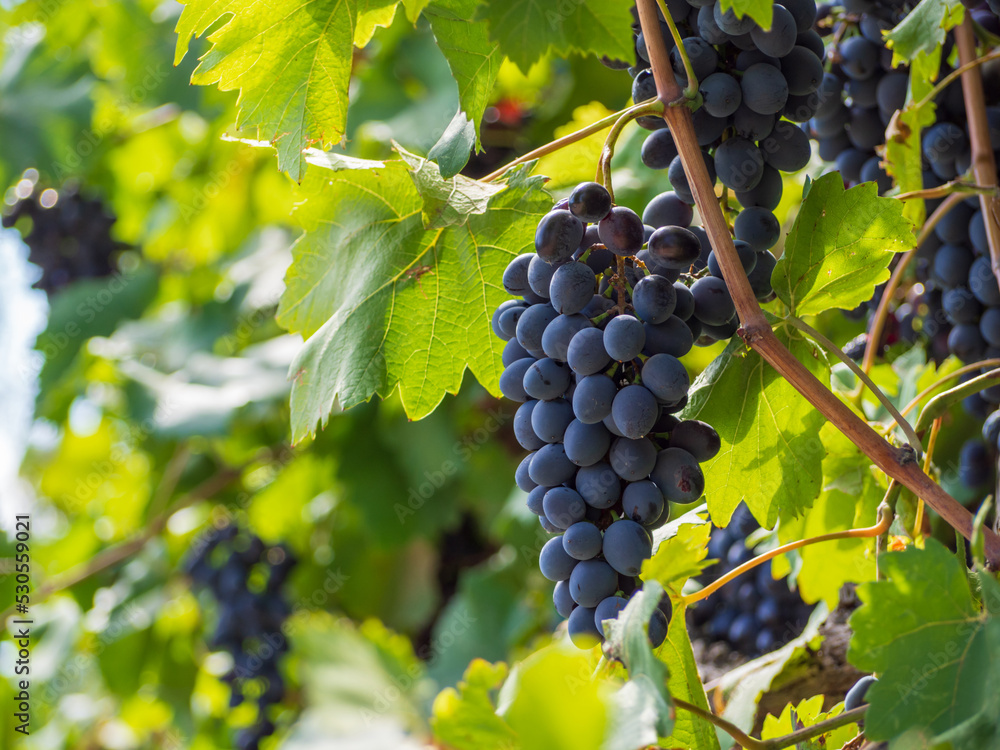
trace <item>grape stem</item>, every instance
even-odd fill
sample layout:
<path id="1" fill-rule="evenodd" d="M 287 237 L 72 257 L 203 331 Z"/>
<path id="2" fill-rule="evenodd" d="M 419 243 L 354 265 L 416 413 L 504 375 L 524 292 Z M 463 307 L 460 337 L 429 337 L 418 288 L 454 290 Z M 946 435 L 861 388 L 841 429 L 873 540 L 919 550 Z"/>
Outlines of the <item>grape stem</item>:
<path id="1" fill-rule="evenodd" d="M 981 57 L 975 58 L 974 45 L 972 54 L 956 69 L 947 75 L 923 98 L 910 108 L 915 109 L 921 109 L 935 98 L 949 85 L 955 80 L 964 74 L 992 60 L 1000 58 L 1000 50 L 996 50 Z M 956 30 L 956 42 L 959 35 L 960 25 Z"/>
<path id="2" fill-rule="evenodd" d="M 956 403 L 973 394 L 1000 383 L 1000 368 L 996 368 L 969 380 L 955 387 L 941 393 L 930 399 L 921 412 L 915 427 L 918 433 L 923 433 L 933 421 L 944 415 L 947 410 Z"/>
<path id="3" fill-rule="evenodd" d="M 607 116 L 585 127 L 561 137 L 551 142 L 533 150 L 517 158 L 493 172 L 481 178 L 480 182 L 491 182 L 503 176 L 509 171 L 515 167 L 559 150 L 608 128 L 614 125 L 617 120 L 631 110 L 643 107 L 655 102 L 655 98 L 651 100 L 634 105 Z"/>
<path id="4" fill-rule="evenodd" d="M 613 202 L 614 198 L 611 176 L 611 161 L 613 157 L 616 144 L 627 124 L 638 117 L 650 115 L 660 115 L 663 111 L 663 105 L 657 101 L 644 103 L 626 110 L 617 117 L 605 140 L 598 163 L 596 181 L 602 184 L 611 195 Z"/>
<path id="5" fill-rule="evenodd" d="M 932 460 L 943 418 L 939 417 L 933 421 L 928 440 L 928 445 L 924 460 L 923 470 L 927 473 L 931 471 Z M 923 536 L 924 502 L 920 497 L 918 499 L 912 536 L 915 539 Z"/>
<path id="6" fill-rule="evenodd" d="M 867 705 L 856 708 L 786 735 L 764 740 L 751 737 L 734 724 L 699 706 L 672 696 L 671 701 L 676 707 L 698 716 L 728 734 L 745 750 L 781 750 L 815 738 L 841 727 L 862 720 L 867 710 Z"/>
<path id="7" fill-rule="evenodd" d="M 967 118 L 972 161 L 972 169 L 977 183 L 986 187 L 997 187 L 996 164 L 990 139 L 981 71 L 979 67 L 971 67 L 960 74 Z M 991 195 L 980 194 L 980 205 L 983 216 L 994 275 L 1000 284 L 1000 201 L 995 192 Z M 967 12 L 962 22 L 955 30 L 955 38 L 962 67 L 976 60 L 976 45 L 972 18 Z"/>
<path id="8" fill-rule="evenodd" d="M 976 194 L 991 196 L 1000 195 L 1000 191 L 995 185 L 989 186 L 984 186 L 966 183 L 959 180 L 955 180 L 936 187 L 926 189 L 910 191 L 891 196 L 898 200 L 942 198 L 955 193 Z"/>
<path id="9" fill-rule="evenodd" d="M 664 117 L 672 134 L 708 237 L 717 258 L 741 322 L 739 333 L 744 342 L 752 348 L 882 470 L 921 497 L 948 523 L 969 539 L 973 535 L 973 515 L 922 471 L 908 447 L 895 448 L 875 432 L 873 428 L 818 380 L 777 338 L 757 302 L 741 264 L 698 145 L 689 109 L 685 107 L 665 107 Z M 681 92 L 672 70 L 663 39 L 656 31 L 659 24 L 654 0 L 636 0 L 659 99 L 665 104 L 677 100 Z M 1000 537 L 984 529 L 986 557 L 1000 567 Z"/>
<path id="10" fill-rule="evenodd" d="M 727 583 L 758 566 L 779 555 L 810 545 L 823 542 L 845 539 L 868 538 L 877 537 L 889 530 L 893 516 L 887 505 L 881 504 L 878 510 L 877 522 L 875 526 L 841 531 L 793 541 L 766 552 L 740 565 L 698 591 L 681 597 L 686 606 L 705 599 Z"/>
<path id="11" fill-rule="evenodd" d="M 911 411 L 927 396 L 950 380 L 970 372 L 982 369 L 986 367 L 1000 367 L 1000 358 L 993 358 L 979 361 L 969 365 L 964 366 L 940 378 L 921 392 L 911 400 L 901 412 L 904 417 Z"/>
<path id="12" fill-rule="evenodd" d="M 816 340 L 819 344 L 839 358 L 872 393 L 889 413 L 905 435 L 910 446 L 918 457 L 922 450 L 921 442 L 913 428 L 909 423 L 900 413 L 892 402 L 860 367 L 857 363 L 826 337 L 797 317 L 791 316 L 787 319 L 792 325 Z"/>
<path id="13" fill-rule="evenodd" d="M 876 538 L 875 560 L 876 574 L 876 580 L 885 580 L 885 572 L 880 559 L 888 550 L 891 521 L 885 531 Z M 885 508 L 891 520 L 895 516 L 895 509 L 901 489 L 900 483 L 893 479 L 889 484 L 880 507 Z M 961 534 L 955 532 L 960 538 Z"/>
<path id="14" fill-rule="evenodd" d="M 884 290 L 871 326 L 862 365 L 863 370 L 868 373 L 873 365 L 889 311 L 889 305 L 897 290 L 909 265 L 915 257 L 918 250 L 933 230 L 949 211 L 965 199 L 963 195 L 956 193 L 948 196 L 928 218 L 917 239 L 914 248 L 906 252 L 896 266 Z"/>
<path id="15" fill-rule="evenodd" d="M 669 12 L 664 0 L 656 0 L 661 14 L 664 18 L 669 28 L 677 50 L 681 58 L 687 78 L 688 84 L 683 93 L 686 98 L 693 98 L 699 90 L 699 82 L 694 70 L 682 38 L 674 20 Z M 678 102 L 670 102 L 674 104 Z"/>

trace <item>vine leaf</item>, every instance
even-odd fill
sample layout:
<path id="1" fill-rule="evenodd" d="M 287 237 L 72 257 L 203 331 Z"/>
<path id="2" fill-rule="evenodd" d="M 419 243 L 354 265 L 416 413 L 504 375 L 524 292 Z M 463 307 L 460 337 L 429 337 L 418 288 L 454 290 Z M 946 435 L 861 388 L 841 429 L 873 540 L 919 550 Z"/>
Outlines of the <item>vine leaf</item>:
<path id="1" fill-rule="evenodd" d="M 671 595 L 672 613 L 666 640 L 656 652 L 657 657 L 667 666 L 669 676 L 667 682 L 669 694 L 710 710 L 695 661 L 686 623 L 686 608 L 679 594 L 687 579 L 698 574 L 706 567 L 707 545 L 712 526 L 695 512 L 687 514 L 677 521 L 672 535 L 659 544 L 653 557 L 643 563 L 641 578 L 645 581 L 659 581 Z M 677 712 L 669 741 L 661 744 L 666 747 L 694 747 L 708 750 L 720 748 L 713 725 L 686 711 Z"/>
<path id="2" fill-rule="evenodd" d="M 423 201 L 422 219 L 425 229 L 437 229 L 463 223 L 471 215 L 484 214 L 488 209 L 490 199 L 504 188 L 503 184 L 483 183 L 458 175 L 451 179 L 443 178 L 437 165 L 433 162 L 411 154 L 395 143 L 395 149 L 410 168 L 411 176 Z"/>
<path id="3" fill-rule="evenodd" d="M 479 126 L 503 59 L 485 24 L 468 23 L 478 5 L 477 0 L 437 0 L 428 6 L 428 0 L 372 0 L 275 0 L 269 3 L 247 3 L 236 0 L 183 0 L 184 7 L 177 24 L 176 65 L 186 56 L 192 38 L 214 28 L 209 37 L 212 47 L 201 59 L 190 80 L 197 85 L 218 85 L 221 91 L 240 90 L 236 129 L 248 130 L 277 147 L 278 167 L 300 182 L 308 161 L 302 149 L 314 145 L 324 149 L 340 141 L 345 132 L 354 45 L 364 46 L 371 40 L 376 28 L 391 25 L 400 3 L 411 23 L 424 12 L 458 85 L 460 106 L 474 125 L 478 147 Z"/>
<path id="4" fill-rule="evenodd" d="M 931 54 L 945 42 L 946 32 L 961 22 L 965 12 L 960 0 L 922 0 L 895 28 L 885 34 L 886 46 L 893 51 L 892 65 L 896 67 L 914 60 L 919 53 Z"/>
<path id="5" fill-rule="evenodd" d="M 489 30 L 486 24 L 469 22 L 475 13 L 480 0 L 436 0 L 424 10 L 438 44 L 447 61 L 458 86 L 460 108 L 471 122 L 475 135 L 475 146 L 479 145 L 480 124 L 485 110 L 489 103 L 503 59 L 499 46 L 489 38 Z M 462 165 L 450 173 L 455 174 L 464 165 L 469 153 L 467 149 Z"/>
<path id="6" fill-rule="evenodd" d="M 515 255 L 531 250 L 536 223 L 552 203 L 542 189 L 543 177 L 526 177 L 524 169 L 514 174 L 506 187 L 487 199 L 485 193 L 472 194 L 465 178 L 444 181 L 426 161 L 406 155 L 419 168 L 416 173 L 402 160 L 387 161 L 384 168 L 339 171 L 311 170 L 300 191 L 307 199 L 296 215 L 306 232 L 296 243 L 278 313 L 279 324 L 308 339 L 292 366 L 292 432 L 296 442 L 314 431 L 317 422 L 324 423 L 337 400 L 344 409 L 378 395 L 384 399 L 398 387 L 406 413 L 415 420 L 429 414 L 446 394 L 457 392 L 467 367 L 490 392 L 497 393 L 503 343 L 492 334 L 490 320 L 494 308 L 508 297 L 498 282 L 506 265 Z"/>
<path id="7" fill-rule="evenodd" d="M 777 295 L 790 309 L 791 314 L 799 317 L 816 314 L 832 308 L 851 309 L 872 297 L 874 287 L 889 277 L 888 264 L 895 253 L 910 250 L 915 242 L 910 221 L 904 217 L 901 202 L 891 198 L 878 198 L 876 183 L 863 183 L 845 191 L 840 173 L 832 172 L 813 181 L 785 244 L 785 251 L 772 276 L 772 283 Z"/>
<path id="8" fill-rule="evenodd" d="M 773 19 L 773 2 L 770 0 L 720 0 L 722 10 L 726 11 L 730 9 L 734 10 L 737 17 L 742 17 L 748 15 L 756 21 L 763 29 L 770 29 Z"/>
<path id="9" fill-rule="evenodd" d="M 822 461 L 823 481 L 822 491 L 809 510 L 797 518 L 783 514 L 778 529 L 778 540 L 783 544 L 796 540 L 873 524 L 885 489 L 870 469 L 870 462 L 857 447 L 830 423 L 825 423 L 819 434 L 826 454 Z M 803 599 L 810 604 L 824 599 L 832 612 L 837 606 L 842 585 L 846 582 L 860 583 L 875 579 L 874 538 L 862 539 L 845 539 L 804 547 L 794 553 L 801 560 L 796 578 L 796 584 Z M 773 570 L 779 577 L 791 571 L 787 555 L 774 559 Z"/>
<path id="10" fill-rule="evenodd" d="M 921 137 L 922 128 L 933 124 L 935 120 L 935 105 L 933 99 L 920 107 L 916 106 L 932 89 L 940 68 L 941 48 L 937 46 L 931 53 L 918 53 L 911 62 L 906 104 L 903 109 L 894 113 L 886 132 L 886 144 L 885 161 L 887 173 L 893 177 L 901 192 L 917 191 L 923 188 Z M 925 202 L 921 199 L 911 199 L 904 202 L 904 216 L 916 226 L 921 226 L 926 218 Z"/>
<path id="11" fill-rule="evenodd" d="M 669 735 L 674 725 L 670 715 L 670 698 L 667 686 L 668 671 L 666 666 L 654 653 L 648 637 L 648 623 L 653 613 L 657 608 L 665 590 L 655 581 L 647 581 L 641 590 L 631 597 L 624 610 L 612 621 L 606 621 L 605 628 L 607 651 L 627 667 L 630 680 L 643 695 L 655 705 L 657 714 L 656 731 L 661 736 Z"/>
<path id="12" fill-rule="evenodd" d="M 695 381 L 689 393 L 689 403 L 680 416 L 684 419 L 698 419 L 714 425 L 721 439 L 721 452 L 702 466 L 706 479 L 706 497 L 713 522 L 724 527 L 740 502 L 745 502 L 758 522 L 769 528 L 777 521 L 779 512 L 792 516 L 799 514 L 812 503 L 821 488 L 823 447 L 817 436 L 824 418 L 786 381 L 755 352 L 748 351 L 741 340 L 736 337 Z M 793 353 L 823 382 L 829 382 L 829 366 L 814 345 L 786 327 L 775 331 Z"/>
<path id="13" fill-rule="evenodd" d="M 517 734 L 520 742 L 507 748 L 516 747 L 520 750 L 561 750 L 598 749 L 607 733 L 612 705 L 608 695 L 609 682 L 591 678 L 596 661 L 591 653 L 552 646 L 536 652 L 514 667 L 499 696 L 498 713 Z"/>
<path id="14" fill-rule="evenodd" d="M 592 54 L 630 61 L 634 56 L 634 45 L 631 24 L 633 20 L 628 3 L 599 0 L 578 0 L 556 4 L 531 0 L 485 0 L 479 11 L 481 18 L 489 21 L 490 35 L 498 43 L 504 54 L 525 73 L 544 55 L 549 52 L 565 57 L 572 53 Z"/>
<path id="15" fill-rule="evenodd" d="M 230 17 L 208 37 L 212 45 L 192 75 L 192 83 L 203 85 L 217 84 L 222 91 L 241 89 L 236 128 L 250 129 L 277 146 L 278 166 L 298 182 L 305 168 L 302 147 L 315 144 L 328 146 L 342 138 L 346 121 L 356 15 L 355 0 L 275 0 L 269 3 L 246 3 L 239 0 L 187 0 L 176 27 L 177 35 L 175 65 L 186 55 L 192 36 L 199 36 L 225 16 Z"/>
<path id="16" fill-rule="evenodd" d="M 501 662 L 495 665 L 478 658 L 472 660 L 456 688 L 447 687 L 434 699 L 431 725 L 435 737 L 447 746 L 459 750 L 480 750 L 484 748 L 498 748 L 511 747 L 517 744 L 516 734 L 496 713 L 496 708 L 491 694 L 503 683 L 507 676 L 507 666 Z"/>
<path id="17" fill-rule="evenodd" d="M 656 548 L 653 556 L 643 562 L 641 576 L 643 580 L 655 580 L 665 587 L 674 587 L 679 590 L 686 580 L 697 575 L 706 567 L 707 546 L 712 526 L 704 520 L 697 521 L 679 526 L 673 536 L 661 542 Z"/>
<path id="18" fill-rule="evenodd" d="M 879 558 L 888 580 L 866 583 L 857 590 L 863 603 L 849 619 L 853 633 L 847 659 L 861 670 L 880 673 L 880 679 L 866 694 L 870 704 L 865 727 L 868 738 L 876 741 L 892 739 L 909 730 L 912 737 L 930 738 L 963 727 L 967 741 L 952 745 L 967 750 L 996 748 L 997 723 L 1000 718 L 1000 680 L 994 667 L 1000 658 L 1000 621 L 995 616 L 1000 604 L 1000 586 L 987 572 L 978 575 L 987 609 L 983 612 L 973 598 L 967 571 L 951 552 L 931 538 L 923 550 L 914 547 Z M 921 742 L 907 746 L 941 746 L 937 742 L 926 744 Z M 981 732 L 988 727 L 988 737 Z"/>
<path id="19" fill-rule="evenodd" d="M 566 188 L 593 178 L 594 166 L 599 160 L 603 149 L 606 133 L 598 132 L 572 144 L 539 158 L 534 172 L 551 177 L 548 187 L 552 189 Z M 554 130 L 553 139 L 558 139 L 590 125 L 614 113 L 598 100 L 573 109 L 572 120 Z M 630 123 L 622 135 L 635 126 Z"/>
<path id="20" fill-rule="evenodd" d="M 843 712 L 842 704 L 828 712 L 823 712 L 824 695 L 817 695 L 801 701 L 796 705 L 787 704 L 778 717 L 769 714 L 765 717 L 759 738 L 766 740 L 784 736 L 804 727 L 809 727 L 836 716 Z M 858 735 L 858 724 L 847 724 L 804 744 L 809 748 L 842 748 Z"/>
<path id="21" fill-rule="evenodd" d="M 403 4 L 407 19 L 414 24 L 429 0 L 372 0 L 358 0 L 357 7 L 357 19 L 354 37 L 354 45 L 362 49 L 369 43 L 375 32 L 376 28 L 390 26 L 395 17 L 399 5 Z"/>

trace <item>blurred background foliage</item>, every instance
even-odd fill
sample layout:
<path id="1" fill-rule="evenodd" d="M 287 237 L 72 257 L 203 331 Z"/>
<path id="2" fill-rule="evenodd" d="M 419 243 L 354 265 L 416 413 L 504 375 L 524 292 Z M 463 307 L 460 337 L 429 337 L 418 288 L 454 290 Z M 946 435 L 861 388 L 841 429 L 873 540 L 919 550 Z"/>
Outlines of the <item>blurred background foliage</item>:
<path id="1" fill-rule="evenodd" d="M 301 342 L 279 330 L 273 318 L 295 235 L 294 185 L 278 171 L 272 153 L 223 138 L 234 130 L 236 94 L 188 85 L 196 54 L 173 67 L 174 27 L 182 6 L 172 0 L 2 0 L 0 65 L 0 177 L 7 205 L 48 188 L 99 202 L 114 218 L 116 276 L 74 279 L 47 294 L 31 287 L 41 274 L 20 239 L 30 218 L 0 234 L 0 485 L 2 513 L 0 608 L 12 601 L 11 551 L 13 513 L 32 513 L 33 614 L 33 728 L 29 739 L 15 735 L 9 710 L 0 712 L 0 746 L 30 748 L 230 748 L 232 730 L 253 721 L 244 708 L 229 709 L 224 664 L 204 643 L 218 613 L 182 572 L 186 551 L 206 531 L 234 519 L 270 544 L 285 542 L 301 560 L 290 582 L 292 658 L 285 664 L 289 685 L 272 747 L 407 747 L 404 733 L 425 734 L 432 703 L 442 688 L 457 684 L 473 657 L 510 662 L 549 642 L 555 621 L 550 585 L 536 570 L 537 550 L 546 537 L 511 481 L 521 453 L 511 431 L 512 410 L 471 381 L 422 422 L 409 423 L 395 397 L 336 415 L 313 443 L 289 446 L 287 369 Z M 415 29 L 401 15 L 355 56 L 346 148 L 353 156 L 388 157 L 392 141 L 423 154 L 437 141 L 458 106 L 457 88 L 423 21 Z M 505 61 L 483 129 L 485 152 L 473 158 L 464 173 L 481 177 L 517 155 L 627 105 L 628 79 L 591 58 L 544 59 L 526 73 Z M 640 173 L 638 130 L 632 127 L 617 148 L 615 182 L 619 202 L 639 207 L 666 186 Z M 601 136 L 546 158 L 537 170 L 558 177 L 549 184 L 554 194 L 593 174 Z M 548 698 L 567 669 L 590 668 L 587 658 L 549 653 L 525 670 L 525 684 Z M 0 684 L 0 705 L 11 705 L 11 673 Z M 0 666 L 9 671 L 12 643 L 0 641 Z M 705 366 L 718 349 L 693 353 L 692 367 Z M 782 220 L 801 193 L 786 189 Z"/>

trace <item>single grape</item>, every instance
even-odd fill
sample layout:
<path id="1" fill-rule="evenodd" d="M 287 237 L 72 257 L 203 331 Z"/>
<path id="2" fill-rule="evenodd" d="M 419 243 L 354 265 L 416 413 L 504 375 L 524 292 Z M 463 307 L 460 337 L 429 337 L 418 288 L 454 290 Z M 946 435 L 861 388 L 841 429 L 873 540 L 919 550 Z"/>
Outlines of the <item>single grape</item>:
<path id="1" fill-rule="evenodd" d="M 606 455 L 611 444 L 611 436 L 606 427 L 600 422 L 589 424 L 574 419 L 567 427 L 564 434 L 563 442 L 567 456 L 571 462 L 578 466 L 590 466 L 602 460 Z"/>
<path id="2" fill-rule="evenodd" d="M 568 210 L 554 209 L 544 216 L 538 226 L 535 236 L 535 245 L 536 253 L 545 261 L 551 264 L 560 263 L 570 259 L 582 240 L 584 232 L 584 227 L 582 222 Z"/>
<path id="3" fill-rule="evenodd" d="M 641 371 L 641 383 L 660 401 L 666 403 L 677 403 L 686 395 L 690 384 L 690 377 L 680 360 L 670 354 L 660 353 L 649 358 L 643 365 Z"/>
<path id="4" fill-rule="evenodd" d="M 549 287 L 549 295 L 553 308 L 561 314 L 572 315 L 581 312 L 591 300 L 596 290 L 597 284 L 593 270 L 584 263 L 576 262 L 569 262 L 555 269 Z"/>
<path id="5" fill-rule="evenodd" d="M 699 90 L 704 100 L 704 108 L 707 113 L 716 118 L 725 118 L 735 113 L 742 101 L 742 92 L 739 82 L 733 77 L 725 73 L 717 72 L 700 81 Z"/>
<path id="6" fill-rule="evenodd" d="M 649 432 L 656 420 L 659 410 L 654 396 L 648 389 L 639 385 L 629 385 L 619 391 L 615 397 L 612 406 L 612 416 L 615 424 L 624 437 L 635 439 L 645 436 Z"/>
<path id="7" fill-rule="evenodd" d="M 695 316 L 701 321 L 710 325 L 722 325 L 729 321 L 735 313 L 735 306 L 723 280 L 709 276 L 697 280 L 690 288 L 695 301 Z"/>
<path id="8" fill-rule="evenodd" d="M 621 497 L 621 480 L 608 463 L 600 462 L 591 466 L 581 467 L 577 473 L 574 486 L 589 507 L 603 509 L 613 506 Z"/>
<path id="9" fill-rule="evenodd" d="M 789 92 L 788 85 L 781 71 L 777 68 L 765 63 L 756 63 L 746 70 L 741 80 L 741 87 L 743 95 L 743 102 L 752 110 L 760 114 L 776 114 L 781 111 L 787 100 Z"/>
<path id="10" fill-rule="evenodd" d="M 553 593 L 553 601 L 556 611 L 561 617 L 568 618 L 576 605 L 569 592 L 569 586 L 568 581 L 563 580 L 556 582 Z"/>
<path id="11" fill-rule="evenodd" d="M 667 191 L 656 196 L 648 203 L 643 211 L 642 218 L 643 223 L 657 229 L 668 226 L 682 227 L 687 228 L 693 220 L 693 211 L 691 206 L 681 200 L 674 191 Z M 670 133 L 664 130 L 655 132 L 647 138 L 647 142 L 660 133 Z M 675 151 L 671 161 L 678 156 Z M 669 163 L 660 168 L 667 168 Z"/>
<path id="12" fill-rule="evenodd" d="M 632 482 L 626 486 L 622 496 L 622 507 L 624 516 L 636 522 L 646 526 L 658 520 L 663 512 L 665 505 L 663 495 L 653 482 L 646 480 Z"/>
<path id="13" fill-rule="evenodd" d="M 559 362 L 565 362 L 567 357 L 568 349 L 571 339 L 580 331 L 592 327 L 590 320 L 581 314 L 573 315 L 559 315 L 546 326 L 541 339 L 542 349 L 547 356 Z"/>
<path id="14" fill-rule="evenodd" d="M 644 242 L 643 223 L 639 216 L 629 208 L 621 206 L 617 206 L 604 218 L 599 223 L 599 235 L 602 242 L 613 254 L 620 256 L 626 256 L 633 255 L 641 249 Z"/>
<path id="15" fill-rule="evenodd" d="M 656 464 L 650 476 L 652 480 L 664 495 L 665 499 L 675 502 L 690 503 L 700 498 L 704 490 L 704 476 L 698 463 L 694 456 L 683 449 L 672 447 L 659 452 Z"/>
<path id="16" fill-rule="evenodd" d="M 547 519 L 555 526 L 560 529 L 566 529 L 583 520 L 586 508 L 585 504 L 581 496 L 573 489 L 566 487 L 553 487 L 546 492 L 543 498 L 543 512 Z"/>
<path id="17" fill-rule="evenodd" d="M 645 322 L 654 323 L 662 323 L 672 315 L 676 307 L 677 293 L 673 283 L 665 277 L 658 275 L 652 275 L 640 279 L 633 289 L 633 305 L 637 316 Z"/>
<path id="18" fill-rule="evenodd" d="M 564 446 L 558 443 L 552 443 L 544 446 L 532 454 L 530 464 L 528 468 L 528 476 L 534 484 L 552 487 L 571 481 L 578 468 L 566 457 Z M 531 487 L 524 491 L 530 491 Z"/>
<path id="19" fill-rule="evenodd" d="M 571 613 L 567 621 L 567 629 L 571 642 L 580 649 L 589 649 L 601 643 L 603 636 L 596 626 L 594 620 L 595 608 L 577 606 Z"/>
<path id="20" fill-rule="evenodd" d="M 605 530 L 602 550 L 607 563 L 618 573 L 628 576 L 638 576 L 641 570 L 642 562 L 652 556 L 652 543 L 649 533 L 639 524 L 626 518 L 614 522 Z"/>
<path id="21" fill-rule="evenodd" d="M 796 44 L 799 29 L 791 12 L 781 5 L 775 3 L 773 7 L 773 11 L 771 28 L 766 31 L 759 27 L 752 29 L 750 33 L 752 39 L 762 53 L 775 58 L 782 58 L 790 52 Z"/>
<path id="22" fill-rule="evenodd" d="M 538 401 L 532 411 L 530 417 L 532 430 L 540 439 L 547 443 L 554 443 L 561 442 L 568 425 L 573 421 L 574 413 L 570 402 L 562 398 L 546 401 Z M 550 484 L 546 482 L 538 482 L 542 484 Z"/>
<path id="23" fill-rule="evenodd" d="M 628 482 L 635 482 L 647 478 L 656 461 L 657 450 L 651 441 L 645 438 L 634 440 L 622 437 L 615 440 L 608 455 L 608 460 L 615 473 Z"/>
<path id="24" fill-rule="evenodd" d="M 572 397 L 572 406 L 577 419 L 586 424 L 594 424 L 600 422 L 612 413 L 612 406 L 618 392 L 617 386 L 610 378 L 602 374 L 594 374 L 580 379 Z"/>
<path id="25" fill-rule="evenodd" d="M 634 316 L 628 315 L 618 315 L 610 320 L 605 327 L 603 339 L 604 347 L 612 359 L 622 362 L 630 361 L 636 358 L 642 350 L 645 342 L 645 333 L 642 322 Z"/>
<path id="26" fill-rule="evenodd" d="M 569 196 L 568 205 L 570 212 L 584 222 L 598 222 L 608 215 L 612 208 L 612 200 L 611 196 L 605 187 L 595 182 L 585 182 L 578 185 Z"/>
<path id="27" fill-rule="evenodd" d="M 699 258 L 702 248 L 701 243 L 696 235 L 690 230 L 677 226 L 665 226 L 654 231 L 649 240 L 648 246 L 650 254 L 658 259 L 667 267 L 679 270 L 686 270 Z"/>
<path id="28" fill-rule="evenodd" d="M 721 447 L 721 440 L 715 429 L 710 425 L 704 422 L 696 420 L 684 420 L 671 430 L 668 447 L 682 449 L 688 452 L 699 462 L 707 461 L 717 455 Z"/>
<path id="29" fill-rule="evenodd" d="M 868 675 L 860 679 L 848 692 L 845 698 L 844 705 L 844 711 L 848 711 L 859 708 L 867 703 L 866 698 L 868 690 L 878 681 L 874 676 Z"/>
<path id="30" fill-rule="evenodd" d="M 564 549 L 561 535 L 548 540 L 542 548 L 539 557 L 539 565 L 542 575 L 550 581 L 568 581 L 578 561 L 567 554 Z"/>
<path id="31" fill-rule="evenodd" d="M 734 229 L 737 238 L 746 242 L 758 253 L 769 249 L 775 245 L 780 237 L 780 225 L 772 212 L 763 208 L 753 207 L 742 210 L 735 220 Z"/>

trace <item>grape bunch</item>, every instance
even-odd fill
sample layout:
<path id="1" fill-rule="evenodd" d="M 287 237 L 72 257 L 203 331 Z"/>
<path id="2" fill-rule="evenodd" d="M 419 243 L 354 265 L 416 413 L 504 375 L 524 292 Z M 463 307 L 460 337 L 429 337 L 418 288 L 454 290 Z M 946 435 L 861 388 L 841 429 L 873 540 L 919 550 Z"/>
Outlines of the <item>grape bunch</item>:
<path id="1" fill-rule="evenodd" d="M 689 609 L 689 618 L 694 630 L 711 642 L 723 641 L 747 656 L 755 656 L 775 650 L 800 632 L 808 619 L 811 610 L 788 585 L 786 580 L 772 578 L 771 563 L 767 561 L 750 572 L 727 583 L 709 598 L 697 603 Z M 713 528 L 708 547 L 708 559 L 718 560 L 697 579 L 702 583 L 707 584 L 751 559 L 754 553 L 746 544 L 746 537 L 759 527 L 745 506 L 740 505 L 726 528 Z"/>
<path id="2" fill-rule="evenodd" d="M 213 649 L 229 651 L 234 665 L 223 678 L 231 687 L 230 707 L 235 707 L 246 699 L 255 698 L 258 706 L 257 722 L 239 733 L 235 743 L 238 750 L 257 750 L 262 739 L 273 734 L 275 726 L 268 716 L 268 708 L 283 701 L 285 683 L 279 669 L 280 658 L 288 651 L 288 643 L 281 628 L 291 610 L 281 590 L 297 560 L 283 544 L 268 548 L 261 539 L 230 524 L 214 532 L 188 559 L 185 567 L 194 584 L 208 589 L 218 604 L 217 626 L 209 644 Z"/>
<path id="3" fill-rule="evenodd" d="M 748 16 L 737 19 L 732 10 L 723 11 L 719 3 L 703 0 L 669 0 L 667 7 L 680 32 L 681 42 L 697 78 L 702 103 L 693 113 L 694 128 L 712 183 L 719 181 L 741 206 L 732 226 L 747 274 L 754 273 L 753 260 L 768 256 L 767 267 L 756 271 L 757 277 L 769 276 L 774 263 L 770 250 L 780 238 L 780 225 L 773 213 L 782 196 L 782 172 L 797 172 L 810 162 L 811 144 L 800 123 L 808 122 L 822 102 L 824 44 L 813 27 L 817 10 L 813 0 L 784 0 L 773 5 L 773 25 L 765 32 Z M 641 156 L 647 168 L 665 170 L 673 190 L 688 205 L 695 202 L 672 135 L 661 117 L 642 117 L 637 123 L 652 131 L 643 144 Z M 635 23 L 635 65 L 627 68 L 633 78 L 632 97 L 637 103 L 657 95 L 642 27 Z M 658 29 L 670 53 L 673 70 L 681 86 L 687 86 L 686 72 L 682 58 L 665 21 Z"/>
<path id="4" fill-rule="evenodd" d="M 687 287 L 679 278 L 701 256 L 702 244 L 689 228 L 692 210 L 671 192 L 655 197 L 640 217 L 625 206 L 613 206 L 609 191 L 597 183 L 583 183 L 539 221 L 534 252 L 515 257 L 503 274 L 504 288 L 517 298 L 500 304 L 493 317 L 493 331 L 505 342 L 500 388 L 506 397 L 521 404 L 514 418 L 515 437 L 528 452 L 516 471 L 516 484 L 528 494 L 527 503 L 551 537 L 540 551 L 541 574 L 556 583 L 554 601 L 574 643 L 584 647 L 602 640 L 601 621 L 615 616 L 636 588 L 642 562 L 652 555 L 652 532 L 667 521 L 670 501 L 689 504 L 703 495 L 704 479 L 699 463 L 715 456 L 721 445 L 716 431 L 706 423 L 674 417 L 687 403 L 690 379 L 680 359 L 702 335 L 729 337 L 736 327 L 732 300 L 720 279 L 706 275 Z M 665 638 L 668 608 L 654 613 L 648 630 L 655 646 Z"/>
<path id="5" fill-rule="evenodd" d="M 112 238 L 111 231 L 116 219 L 99 199 L 86 199 L 74 186 L 67 186 L 57 192 L 53 189 L 40 189 L 35 179 L 26 177 L 10 192 L 13 200 L 9 200 L 2 217 L 3 227 L 20 229 L 29 248 L 29 260 L 42 269 L 42 277 L 33 285 L 51 294 L 80 278 L 102 278 L 112 275 L 116 269 L 116 256 L 125 246 Z"/>

